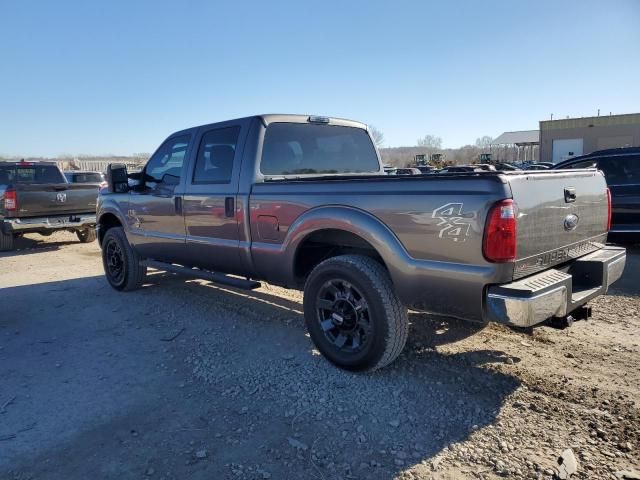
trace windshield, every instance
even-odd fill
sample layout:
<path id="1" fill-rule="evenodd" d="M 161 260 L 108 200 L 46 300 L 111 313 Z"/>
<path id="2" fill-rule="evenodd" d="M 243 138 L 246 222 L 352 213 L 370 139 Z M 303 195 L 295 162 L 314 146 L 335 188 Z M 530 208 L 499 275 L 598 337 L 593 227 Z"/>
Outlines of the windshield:
<path id="1" fill-rule="evenodd" d="M 366 130 L 352 127 L 295 123 L 273 123 L 268 127 L 265 135 L 261 165 L 261 172 L 265 175 L 337 174 L 348 173 L 380 173 L 380 167 L 376 151 Z"/>

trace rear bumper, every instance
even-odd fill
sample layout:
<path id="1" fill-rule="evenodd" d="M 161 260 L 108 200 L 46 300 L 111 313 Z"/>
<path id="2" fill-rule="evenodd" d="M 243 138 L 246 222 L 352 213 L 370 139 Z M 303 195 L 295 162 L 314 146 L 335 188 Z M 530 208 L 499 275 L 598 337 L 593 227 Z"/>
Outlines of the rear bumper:
<path id="1" fill-rule="evenodd" d="M 563 269 L 551 269 L 508 284 L 491 286 L 487 289 L 485 305 L 485 316 L 487 320 L 519 327 L 528 327 L 540 323 L 553 316 L 563 317 L 595 297 L 606 293 L 610 285 L 621 277 L 626 261 L 626 252 L 624 248 L 608 246 L 597 251 L 579 258 Z"/>
<path id="2" fill-rule="evenodd" d="M 2 220 L 2 228 L 5 233 L 24 233 L 44 231 L 51 231 L 69 229 L 74 229 L 93 228 L 96 223 L 96 218 L 95 214 L 84 214 L 82 215 L 72 215 L 48 217 L 13 219 L 6 219 Z"/>

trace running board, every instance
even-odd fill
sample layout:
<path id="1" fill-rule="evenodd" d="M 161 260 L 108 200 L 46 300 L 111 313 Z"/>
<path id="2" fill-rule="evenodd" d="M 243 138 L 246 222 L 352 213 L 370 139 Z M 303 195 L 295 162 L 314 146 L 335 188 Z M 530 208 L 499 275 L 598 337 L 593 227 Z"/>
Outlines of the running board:
<path id="1" fill-rule="evenodd" d="M 144 260 L 144 265 L 152 268 L 169 272 L 193 277 L 208 280 L 214 283 L 245 290 L 251 290 L 259 288 L 261 286 L 260 282 L 233 277 L 221 273 L 192 268 L 151 260 Z"/>

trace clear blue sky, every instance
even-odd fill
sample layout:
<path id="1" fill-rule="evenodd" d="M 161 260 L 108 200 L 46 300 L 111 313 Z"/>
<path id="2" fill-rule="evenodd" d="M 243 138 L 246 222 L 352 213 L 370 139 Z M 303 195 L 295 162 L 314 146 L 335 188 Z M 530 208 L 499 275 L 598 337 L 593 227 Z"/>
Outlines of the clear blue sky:
<path id="1" fill-rule="evenodd" d="M 185 127 L 258 113 L 310 113 L 358 119 L 382 129 L 388 146 L 412 145 L 426 133 L 441 136 L 446 147 L 462 146 L 483 135 L 496 136 L 506 130 L 536 129 L 540 118 L 589 115 L 601 112 L 628 113 L 640 111 L 640 0 L 587 1 L 382 1 L 332 0 L 310 1 L 53 1 L 2 1 L 0 20 L 0 154 L 35 155 L 131 153 L 152 151 L 167 134 Z"/>

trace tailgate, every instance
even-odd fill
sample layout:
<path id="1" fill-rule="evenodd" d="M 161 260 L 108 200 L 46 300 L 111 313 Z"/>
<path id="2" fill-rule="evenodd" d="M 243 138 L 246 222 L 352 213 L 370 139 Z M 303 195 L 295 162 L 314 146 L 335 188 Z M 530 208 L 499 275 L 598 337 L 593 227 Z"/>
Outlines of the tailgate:
<path id="1" fill-rule="evenodd" d="M 508 176 L 514 200 L 518 206 L 517 225 L 517 255 L 514 272 L 514 278 L 520 278 L 584 255 L 602 247 L 606 241 L 608 210 L 606 183 L 601 171 L 590 170 L 548 171 Z"/>
<path id="2" fill-rule="evenodd" d="M 55 184 L 20 184 L 16 185 L 18 204 L 18 211 L 16 217 L 33 217 L 84 213 L 95 212 L 98 189 L 95 185 L 57 183 Z"/>

